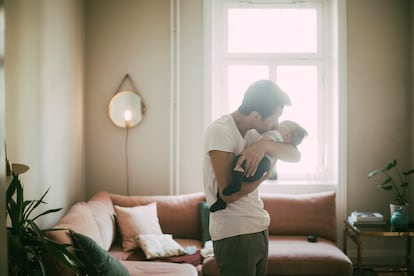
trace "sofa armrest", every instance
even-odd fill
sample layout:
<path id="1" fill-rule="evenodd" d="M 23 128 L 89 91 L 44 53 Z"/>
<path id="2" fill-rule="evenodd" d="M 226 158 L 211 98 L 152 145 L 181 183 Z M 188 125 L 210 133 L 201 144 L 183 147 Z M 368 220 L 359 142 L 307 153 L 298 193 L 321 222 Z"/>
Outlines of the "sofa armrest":
<path id="1" fill-rule="evenodd" d="M 102 247 L 102 241 L 100 233 L 99 228 L 90 209 L 89 208 L 87 203 L 83 202 L 79 202 L 72 206 L 69 210 L 64 216 L 53 228 L 66 229 L 61 231 L 52 231 L 48 232 L 48 236 L 49 236 L 54 240 L 60 243 L 72 244 L 71 238 L 68 234 L 69 230 L 72 230 L 79 233 L 86 235 L 91 238 L 95 240 Z"/>
<path id="2" fill-rule="evenodd" d="M 114 209 L 109 193 L 103 191 L 96 194 L 87 202 L 88 206 L 92 213 L 99 230 L 102 242 L 102 247 L 108 251 L 115 239 L 116 231 L 115 217 L 115 213 Z"/>

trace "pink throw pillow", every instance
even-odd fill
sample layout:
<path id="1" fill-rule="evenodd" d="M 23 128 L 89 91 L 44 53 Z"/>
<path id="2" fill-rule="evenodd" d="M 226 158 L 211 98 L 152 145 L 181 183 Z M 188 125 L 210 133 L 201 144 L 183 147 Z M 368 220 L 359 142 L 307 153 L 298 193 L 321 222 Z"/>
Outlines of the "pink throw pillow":
<path id="1" fill-rule="evenodd" d="M 157 207 L 155 202 L 146 205 L 133 207 L 123 207 L 115 205 L 114 207 L 117 218 L 117 222 L 121 233 L 123 250 L 127 251 L 132 250 L 140 246 L 137 240 L 137 236 L 143 234 L 163 234 L 160 226 L 158 217 L 157 212 Z"/>

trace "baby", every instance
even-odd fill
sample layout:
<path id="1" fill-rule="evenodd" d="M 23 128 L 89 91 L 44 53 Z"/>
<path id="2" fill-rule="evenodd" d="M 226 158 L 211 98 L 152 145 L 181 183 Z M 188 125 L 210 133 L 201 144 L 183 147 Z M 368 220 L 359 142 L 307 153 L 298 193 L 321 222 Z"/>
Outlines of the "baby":
<path id="1" fill-rule="evenodd" d="M 243 162 L 238 168 L 236 165 L 241 155 L 237 155 L 234 159 L 232 165 L 233 170 L 232 173 L 232 181 L 227 185 L 223 191 L 223 195 L 230 195 L 239 191 L 240 191 L 242 182 L 253 182 L 258 180 L 266 174 L 273 166 L 277 159 L 267 155 L 265 155 L 259 163 L 255 175 L 248 177 L 244 176 L 245 162 Z M 280 142 L 289 143 L 295 146 L 299 145 L 302 141 L 304 137 L 308 135 L 307 131 L 297 123 L 289 120 L 285 120 L 280 123 L 276 130 L 269 131 L 262 134 L 258 139 L 264 139 L 271 140 L 275 142 Z M 210 211 L 213 212 L 224 209 L 226 208 L 227 204 L 220 196 L 217 191 L 217 201 L 210 207 Z"/>

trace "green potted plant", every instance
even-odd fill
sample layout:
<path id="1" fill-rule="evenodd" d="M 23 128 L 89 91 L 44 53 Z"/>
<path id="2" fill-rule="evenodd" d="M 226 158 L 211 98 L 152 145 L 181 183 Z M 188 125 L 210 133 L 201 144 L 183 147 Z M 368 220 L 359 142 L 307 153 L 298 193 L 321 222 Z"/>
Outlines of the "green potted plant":
<path id="1" fill-rule="evenodd" d="M 63 230 L 61 229 L 40 229 L 35 221 L 40 217 L 50 213 L 59 211 L 62 209 L 50 209 L 37 215 L 32 218 L 33 213 L 41 204 L 45 204 L 44 199 L 49 190 L 46 191 L 39 200 L 24 200 L 23 193 L 23 188 L 17 174 L 13 173 L 13 177 L 11 183 L 6 192 L 6 216 L 10 219 L 7 227 L 8 247 L 8 252 L 9 276 L 19 275 L 46 275 L 45 258 L 48 254 L 57 258 L 67 267 L 76 273 L 79 273 L 79 268 L 82 264 L 75 254 L 69 250 L 70 244 L 60 244 L 48 238 L 46 234 L 49 231 Z"/>
<path id="2" fill-rule="evenodd" d="M 376 169 L 372 171 L 368 174 L 368 180 L 376 176 L 381 175 L 383 176 L 382 180 L 378 183 L 377 187 L 381 188 L 387 191 L 391 191 L 393 194 L 390 204 L 391 215 L 395 211 L 400 207 L 402 207 L 406 210 L 408 210 L 407 206 L 409 202 L 408 201 L 407 193 L 408 185 L 407 176 L 408 176 L 414 173 L 414 169 L 410 169 L 405 171 L 400 171 L 397 166 L 397 160 L 393 160 L 393 161 L 387 164 L 385 168 L 380 169 Z"/>

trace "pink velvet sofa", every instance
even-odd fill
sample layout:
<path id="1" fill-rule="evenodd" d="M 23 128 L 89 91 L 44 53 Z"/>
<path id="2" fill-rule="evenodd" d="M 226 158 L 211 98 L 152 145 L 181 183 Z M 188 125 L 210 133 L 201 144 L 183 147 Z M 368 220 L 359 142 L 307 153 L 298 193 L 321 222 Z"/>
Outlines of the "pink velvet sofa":
<path id="1" fill-rule="evenodd" d="M 123 250 L 115 216 L 114 206 L 130 207 L 141 206 L 156 202 L 158 219 L 163 233 L 172 234 L 174 240 L 185 248 L 190 246 L 198 250 L 203 247 L 202 237 L 205 226 L 203 228 L 199 204 L 205 200 L 203 193 L 196 193 L 183 195 L 137 196 L 128 196 L 99 192 L 86 202 L 80 202 L 74 205 L 61 219 L 54 227 L 68 229 L 85 235 L 91 238 L 127 268 L 131 275 L 212 276 L 219 276 L 215 259 L 212 255 L 204 258 L 199 254 L 194 254 L 189 258 L 167 260 L 147 260 L 140 250 L 127 251 Z M 261 197 L 267 210 L 271 217 L 271 223 L 269 227 L 269 252 L 268 275 L 352 275 L 352 264 L 349 258 L 337 247 L 336 242 L 335 193 L 321 193 L 296 195 L 276 194 L 262 194 Z M 72 243 L 67 231 L 55 231 L 50 233 L 52 238 L 61 243 Z M 57 263 L 49 263 L 51 275 L 74 275 Z M 317 236 L 317 242 L 308 242 L 308 234 Z"/>

